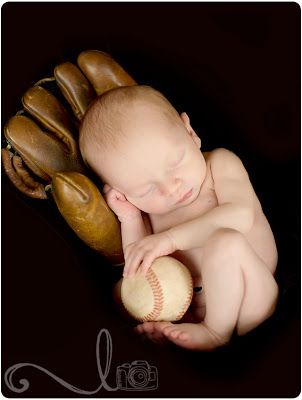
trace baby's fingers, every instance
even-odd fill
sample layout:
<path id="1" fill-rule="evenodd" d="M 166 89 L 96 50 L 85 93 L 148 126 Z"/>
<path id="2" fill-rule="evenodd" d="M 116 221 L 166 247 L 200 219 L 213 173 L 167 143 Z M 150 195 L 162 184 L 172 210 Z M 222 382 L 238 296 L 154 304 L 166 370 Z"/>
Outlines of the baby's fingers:
<path id="1" fill-rule="evenodd" d="M 138 267 L 135 268 L 132 263 L 132 265 L 131 266 L 127 266 L 125 265 L 123 273 L 123 277 L 125 278 L 129 278 L 133 277 L 136 273 L 138 269 Z"/>
<path id="2" fill-rule="evenodd" d="M 145 255 L 144 259 L 141 264 L 140 269 L 140 273 L 143 273 L 141 274 L 145 275 L 151 266 L 156 257 L 155 256 L 153 252 L 149 252 Z"/>
<path id="3" fill-rule="evenodd" d="M 125 264 L 123 276 L 126 277 L 131 277 L 135 275 L 137 271 L 142 260 L 142 256 L 141 255 L 134 252 L 129 253 L 131 254 L 128 253 L 128 255 L 125 255 Z"/>
<path id="4" fill-rule="evenodd" d="M 142 274 L 145 275 L 152 263 L 155 258 L 151 251 L 142 250 L 138 250 L 134 247 L 133 250 L 126 259 L 125 266 L 126 272 L 129 277 L 134 276 L 137 272 Z"/>
<path id="5" fill-rule="evenodd" d="M 110 185 L 106 184 L 103 186 L 102 192 L 105 194 L 106 194 L 112 189 Z"/>
<path id="6" fill-rule="evenodd" d="M 103 193 L 106 197 L 111 199 L 114 200 L 126 201 L 126 199 L 124 195 L 120 192 L 115 189 L 113 189 L 110 185 L 106 184 L 105 184 L 102 191 L 103 191 Z"/>

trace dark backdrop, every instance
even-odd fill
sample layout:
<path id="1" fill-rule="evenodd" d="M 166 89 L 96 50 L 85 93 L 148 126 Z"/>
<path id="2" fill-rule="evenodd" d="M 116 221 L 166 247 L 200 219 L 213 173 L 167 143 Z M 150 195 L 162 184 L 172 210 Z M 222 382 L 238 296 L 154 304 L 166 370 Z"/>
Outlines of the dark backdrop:
<path id="1" fill-rule="evenodd" d="M 27 362 L 42 366 L 71 384 L 85 390 L 94 390 L 99 384 L 95 354 L 96 338 L 101 328 L 109 329 L 113 345 L 112 361 L 107 381 L 114 387 L 117 366 L 137 360 L 145 360 L 158 369 L 159 387 L 156 391 L 112 392 L 102 389 L 95 395 L 101 397 L 287 397 L 296 396 L 300 389 L 300 127 L 300 9 L 296 3 L 25 3 L 5 3 L 2 10 L 2 125 L 21 108 L 21 95 L 35 82 L 43 77 L 52 76 L 54 65 L 66 60 L 75 62 L 77 54 L 86 49 L 98 49 L 108 52 L 140 83 L 149 84 L 162 91 L 180 111 L 186 111 L 202 140 L 203 151 L 223 146 L 237 153 L 243 160 L 275 234 L 280 256 L 277 275 L 281 295 L 276 313 L 271 319 L 245 337 L 235 338 L 229 347 L 210 354 L 188 352 L 172 347 L 162 348 L 133 334 L 131 325 L 116 313 L 109 290 L 117 275 L 107 262 L 81 242 L 66 224 L 51 201 L 32 200 L 19 193 L 2 172 L 2 374 L 13 364 Z M 77 396 L 40 371 L 28 366 L 16 372 L 13 381 L 17 388 L 19 379 L 28 378 L 31 387 L 19 396 L 2 383 L 2 392 L 5 396 L 46 397 L 73 397 Z M 104 342 L 100 349 L 103 365 L 106 358 Z"/>

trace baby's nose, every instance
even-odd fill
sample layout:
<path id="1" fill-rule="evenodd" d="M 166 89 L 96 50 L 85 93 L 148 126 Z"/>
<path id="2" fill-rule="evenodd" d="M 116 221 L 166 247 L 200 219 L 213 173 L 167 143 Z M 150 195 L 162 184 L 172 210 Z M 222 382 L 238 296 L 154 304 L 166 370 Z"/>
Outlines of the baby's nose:
<path id="1" fill-rule="evenodd" d="M 178 193 L 182 183 L 181 179 L 177 178 L 171 180 L 163 189 L 165 195 L 171 197 L 176 196 Z"/>

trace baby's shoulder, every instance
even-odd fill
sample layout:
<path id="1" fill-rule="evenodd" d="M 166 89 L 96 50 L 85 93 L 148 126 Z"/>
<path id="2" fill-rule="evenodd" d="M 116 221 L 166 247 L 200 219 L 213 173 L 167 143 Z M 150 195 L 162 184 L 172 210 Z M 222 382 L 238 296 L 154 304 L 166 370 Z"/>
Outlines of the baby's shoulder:
<path id="1" fill-rule="evenodd" d="M 208 161 L 214 161 L 222 159 L 223 160 L 227 160 L 233 158 L 239 158 L 235 153 L 225 148 L 217 148 L 215 149 L 210 151 L 204 152 L 203 153 L 204 158 Z"/>
<path id="2" fill-rule="evenodd" d="M 212 172 L 217 173 L 227 174 L 246 173 L 246 171 L 240 158 L 233 152 L 225 148 L 217 148 L 211 151 L 203 153 L 206 162 L 210 167 Z"/>

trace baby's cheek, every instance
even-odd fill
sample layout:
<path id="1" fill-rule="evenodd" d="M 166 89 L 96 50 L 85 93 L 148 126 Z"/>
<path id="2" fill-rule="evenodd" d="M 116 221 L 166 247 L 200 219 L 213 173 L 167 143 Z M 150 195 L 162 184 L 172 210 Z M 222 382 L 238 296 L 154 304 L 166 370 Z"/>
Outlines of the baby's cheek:
<path id="1" fill-rule="evenodd" d="M 158 199 L 154 199 L 150 200 L 149 199 L 141 202 L 140 201 L 140 205 L 138 208 L 143 211 L 150 214 L 161 214 L 166 212 L 169 211 L 166 206 L 162 201 Z"/>
<path id="2" fill-rule="evenodd" d="M 145 211 L 146 204 L 142 199 L 132 198 L 128 197 L 128 201 L 129 201 L 137 208 L 142 211 Z"/>

